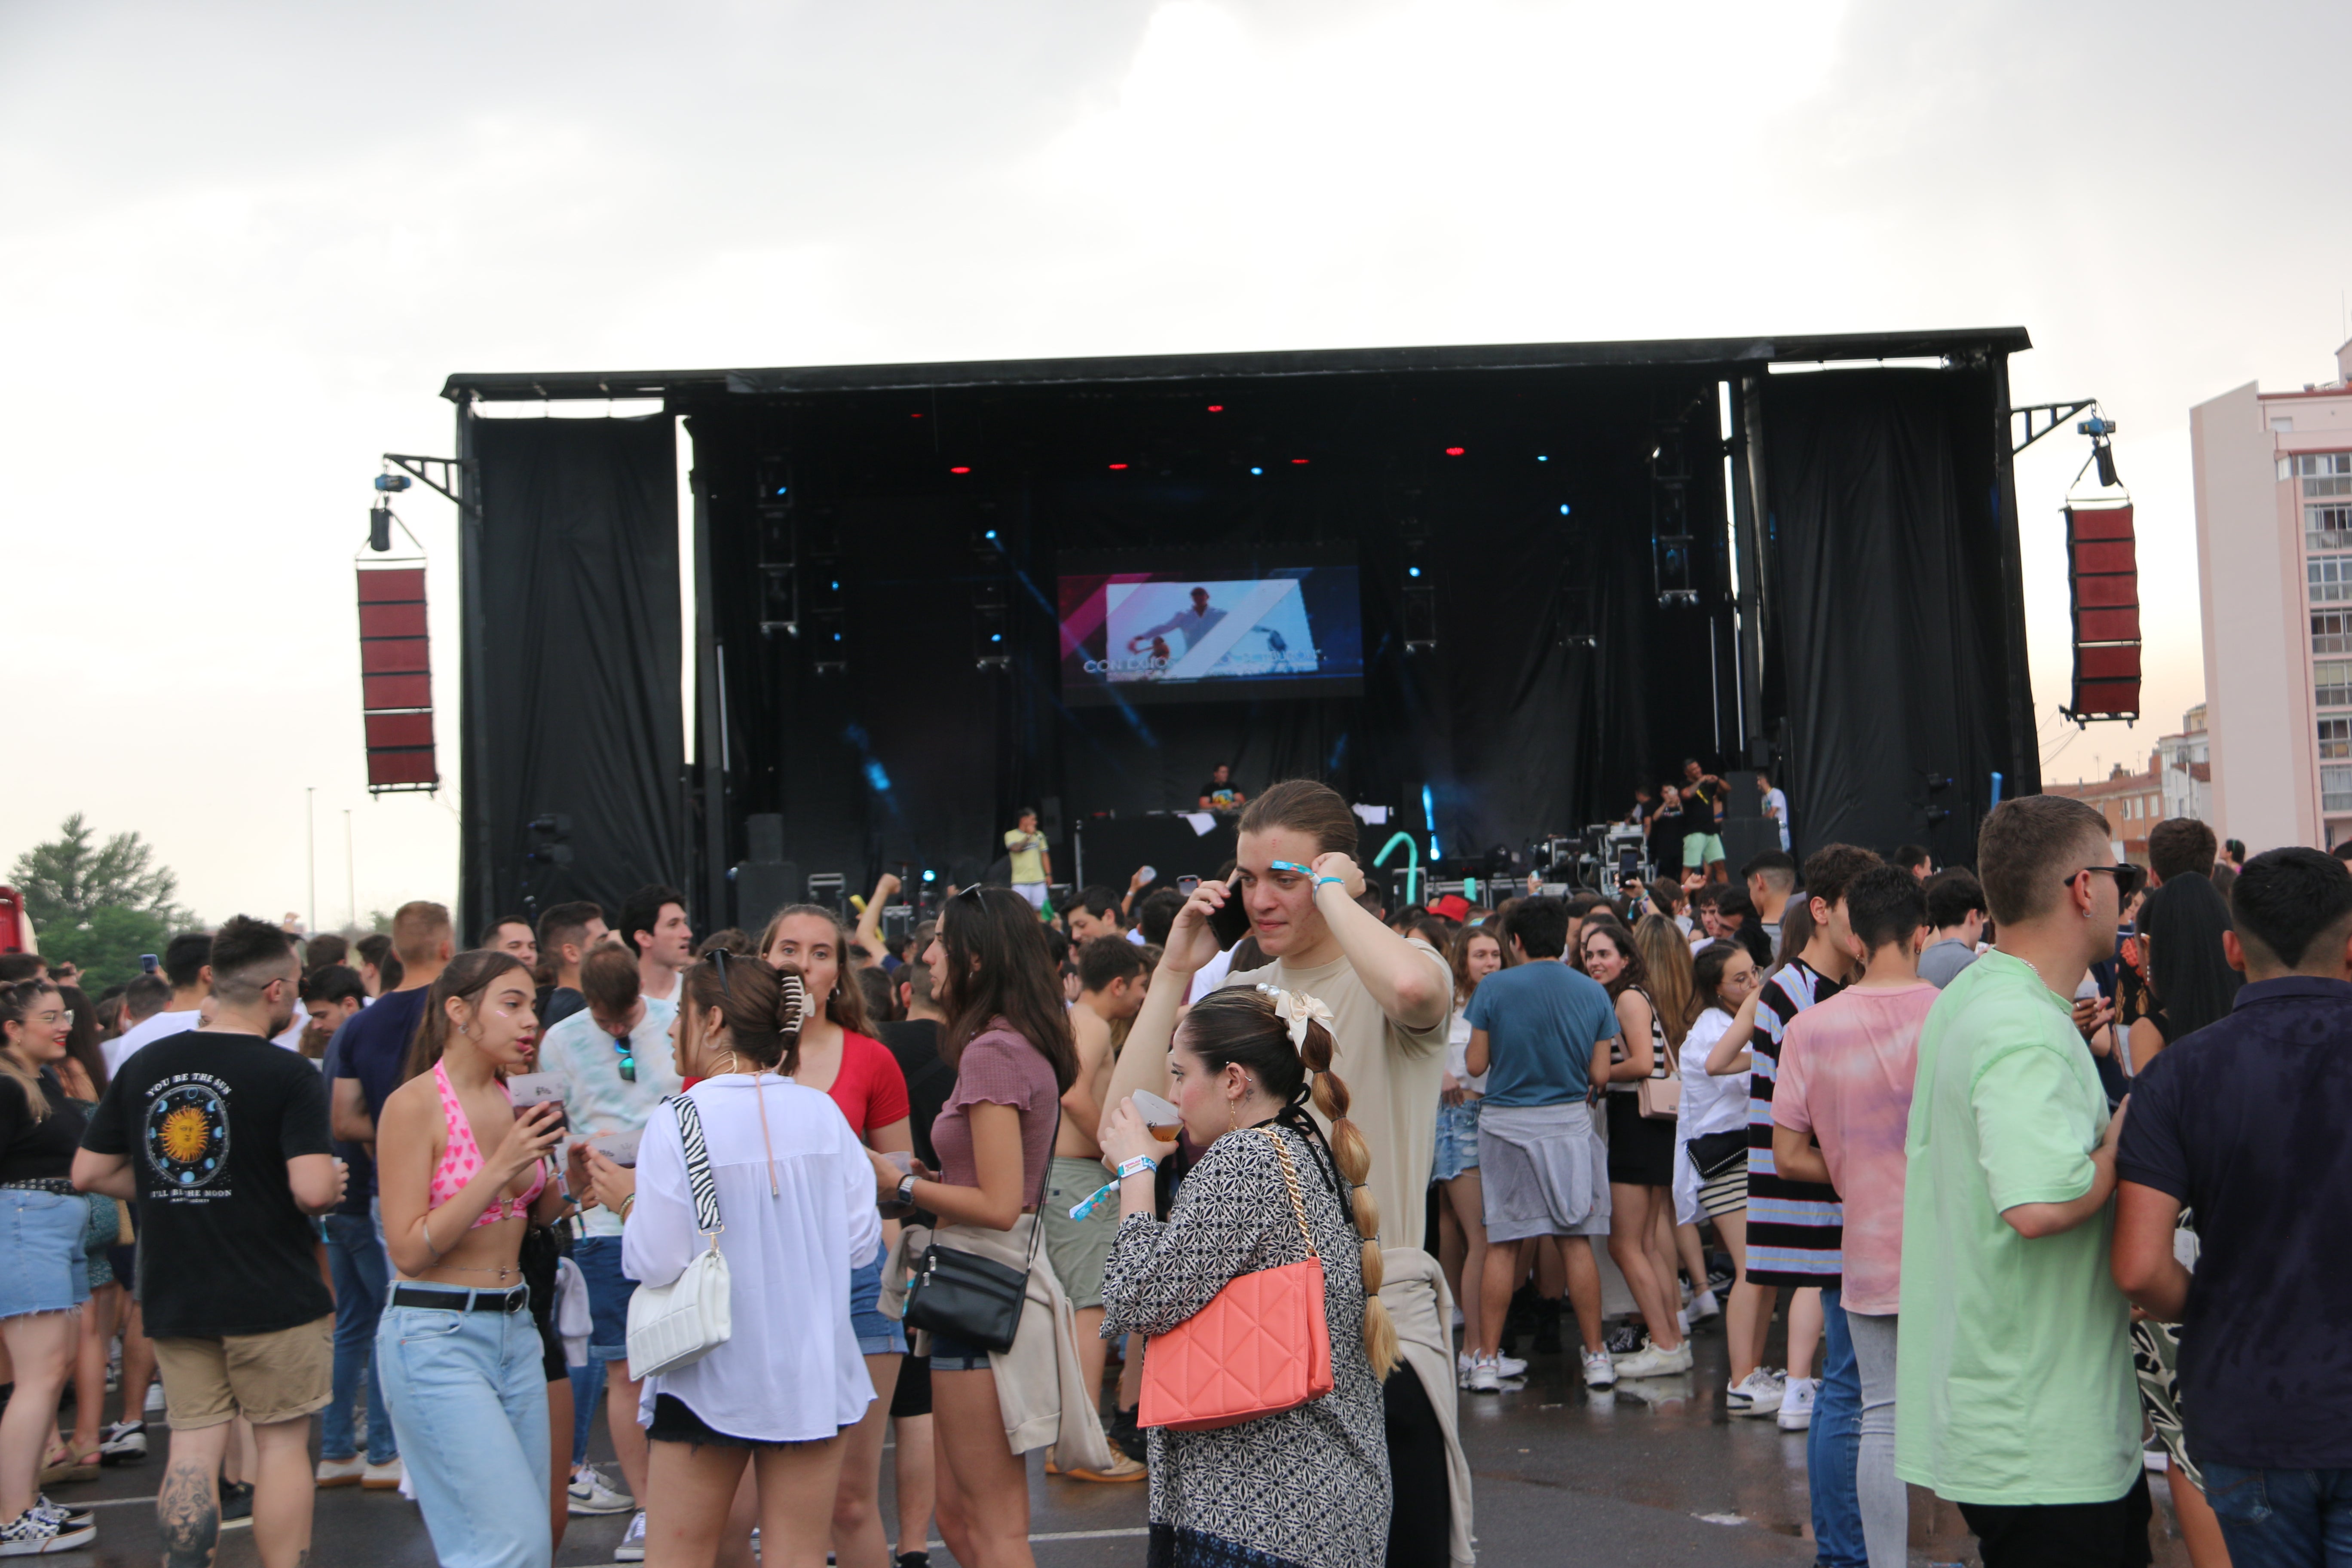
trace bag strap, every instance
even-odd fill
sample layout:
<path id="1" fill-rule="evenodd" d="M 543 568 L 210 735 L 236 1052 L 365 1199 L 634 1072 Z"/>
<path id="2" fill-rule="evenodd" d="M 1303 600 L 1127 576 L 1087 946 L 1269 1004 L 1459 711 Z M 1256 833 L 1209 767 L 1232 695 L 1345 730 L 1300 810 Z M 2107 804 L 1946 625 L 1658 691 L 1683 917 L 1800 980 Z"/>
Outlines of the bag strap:
<path id="1" fill-rule="evenodd" d="M 1058 1132 L 1062 1119 L 1062 1108 L 1057 1097 L 1055 1103 L 1055 1134 L 1048 1145 L 1048 1158 L 1039 1182 L 1033 1219 L 1032 1235 L 1024 1272 L 1034 1270 L 1044 1227 L 1044 1209 L 1051 1177 L 1052 1150 L 1058 1142 Z"/>
<path id="2" fill-rule="evenodd" d="M 1258 1128 L 1273 1145 L 1281 1171 L 1291 1207 L 1310 1257 L 1319 1258 L 1319 1252 L 1317 1247 L 1304 1211 L 1303 1201 L 1293 1163 L 1286 1143 L 1269 1124 Z"/>
<path id="3" fill-rule="evenodd" d="M 667 1100 L 677 1116 L 683 1144 L 688 1184 L 694 1206 L 698 1231 L 713 1240 L 723 1228 L 718 1205 L 715 1184 L 709 1166 L 704 1132 L 697 1107 L 688 1096 L 680 1093 Z"/>

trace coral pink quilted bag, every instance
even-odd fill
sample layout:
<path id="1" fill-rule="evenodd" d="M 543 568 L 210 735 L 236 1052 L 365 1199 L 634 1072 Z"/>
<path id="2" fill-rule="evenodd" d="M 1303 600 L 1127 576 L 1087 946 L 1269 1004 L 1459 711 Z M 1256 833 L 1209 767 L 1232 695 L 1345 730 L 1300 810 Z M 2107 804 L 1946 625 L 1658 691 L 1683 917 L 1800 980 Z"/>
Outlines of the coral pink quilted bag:
<path id="1" fill-rule="evenodd" d="M 1293 1212 L 1310 1255 L 1302 1261 L 1234 1278 L 1194 1317 L 1148 1342 L 1138 1425 L 1187 1431 L 1221 1428 L 1298 1407 L 1329 1393 L 1333 1387 L 1323 1267 L 1307 1223 L 1295 1170 L 1285 1142 L 1269 1128 L 1258 1128 L 1275 1146 Z"/>

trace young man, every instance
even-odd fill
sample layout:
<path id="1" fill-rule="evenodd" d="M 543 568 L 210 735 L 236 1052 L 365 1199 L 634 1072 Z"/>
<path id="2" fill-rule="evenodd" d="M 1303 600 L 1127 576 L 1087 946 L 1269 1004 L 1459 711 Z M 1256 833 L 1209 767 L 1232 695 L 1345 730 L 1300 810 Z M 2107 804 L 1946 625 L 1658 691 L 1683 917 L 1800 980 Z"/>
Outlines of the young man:
<path id="1" fill-rule="evenodd" d="M 1228 985 L 1271 984 L 1321 1000 L 1333 1012 L 1334 1068 L 1345 1081 L 1372 1159 L 1366 1191 L 1380 1211 L 1385 1279 L 1381 1295 L 1397 1324 L 1407 1363 L 1383 1383 L 1394 1506 L 1387 1561 L 1400 1568 L 1436 1567 L 1470 1558 L 1469 1474 L 1454 1432 L 1455 1379 L 1451 1335 L 1440 1316 L 1444 1276 L 1422 1247 L 1454 983 L 1447 962 L 1425 942 L 1392 932 L 1360 902 L 1366 883 L 1354 859 L 1359 823 L 1342 796 L 1321 784 L 1294 780 L 1276 784 L 1250 802 L 1240 816 L 1236 870 L 1231 883 L 1204 882 L 1172 925 L 1167 950 L 1116 1068 L 1107 1104 L 1116 1106 L 1137 1089 L 1168 1092 L 1167 1057 L 1179 1007 L 1193 975 L 1220 954 L 1208 918 L 1230 899 L 1243 901 L 1257 947 L 1272 963 L 1228 974 Z"/>
<path id="2" fill-rule="evenodd" d="M 1724 812 L 1723 780 L 1706 772 L 1696 759 L 1686 759 L 1684 767 L 1685 783 L 1681 791 L 1685 826 L 1682 864 L 1685 873 L 1703 869 L 1708 880 L 1723 879 L 1726 854 L 1719 833 Z"/>
<path id="3" fill-rule="evenodd" d="M 333 1135 L 341 1141 L 373 1145 L 375 1121 L 383 1101 L 404 1079 L 407 1053 L 424 1013 L 427 990 L 454 955 L 454 927 L 446 907 L 420 900 L 401 906 L 394 916 L 391 955 L 402 965 L 399 984 L 343 1026 L 339 1070 L 330 1087 Z M 369 1196 L 377 1196 L 371 1169 Z"/>
<path id="4" fill-rule="evenodd" d="M 1081 945 L 1098 937 L 1110 936 L 1125 940 L 1127 935 L 1120 912 L 1121 903 L 1108 888 L 1093 887 L 1082 891 L 1067 913 L 1069 938 L 1073 945 Z"/>
<path id="5" fill-rule="evenodd" d="M 314 1495 L 308 1456 L 310 1416 L 331 1399 L 332 1300 L 314 1262 L 312 1217 L 331 1211 L 343 1196 L 345 1176 L 331 1154 L 326 1097 L 317 1068 L 269 1042 L 289 1024 L 301 981 L 291 939 L 269 922 L 239 916 L 222 925 L 209 952 L 213 1022 L 143 1047 L 110 1082 L 74 1161 L 76 1187 L 139 1203 L 142 1310 L 161 1366 L 172 1430 L 169 1464 L 156 1503 L 166 1563 L 208 1563 L 218 1541 L 222 1508 L 218 1479 L 236 1418 L 249 1421 L 258 1458 L 251 1510 L 257 1551 L 266 1568 L 289 1568 L 308 1561 Z"/>
<path id="6" fill-rule="evenodd" d="M 1131 1022 L 1142 1007 L 1150 981 L 1141 948 L 1118 938 L 1098 937 L 1076 947 L 1073 954 L 1082 990 L 1070 1013 L 1077 1056 L 1077 1077 L 1062 1097 L 1063 1110 L 1051 1164 L 1046 1205 L 1044 1209 L 1045 1247 L 1075 1311 L 1078 1361 L 1088 1388 L 1099 1390 L 1108 1348 L 1098 1333 L 1105 1312 L 1102 1293 L 1102 1274 L 1118 1227 L 1118 1215 L 1107 1202 L 1083 1221 L 1071 1219 L 1069 1211 L 1105 1184 L 1106 1176 L 1097 1130 L 1109 1110 L 1104 1100 L 1114 1067 L 1113 1027 Z M 1146 1479 L 1149 1472 L 1123 1454 L 1114 1454 L 1114 1466 L 1107 1473 L 1075 1468 L 1061 1472 L 1084 1480 L 1121 1481 Z"/>
<path id="7" fill-rule="evenodd" d="M 1754 857 L 1742 868 L 1741 874 L 1749 902 L 1754 906 L 1763 936 L 1773 950 L 1778 950 L 1783 912 L 1797 886 L 1797 863 L 1784 851 L 1765 851 Z"/>
<path id="8" fill-rule="evenodd" d="M 371 1217 L 370 1196 L 375 1183 L 371 1150 L 364 1144 L 337 1139 L 331 1150 L 349 1172 L 345 1196 L 323 1220 L 327 1259 L 335 1299 L 332 1394 L 324 1416 L 316 1484 L 322 1489 L 358 1485 L 366 1489 L 395 1489 L 402 1479 L 397 1446 L 373 1354 L 374 1336 L 389 1291 L 389 1263 Z M 367 998 L 358 972 L 342 963 L 315 967 L 305 979 L 305 998 L 315 1026 L 326 1028 L 327 1041 L 320 1054 L 320 1081 L 331 1086 L 342 1070 L 342 1026 L 360 1015 Z M 366 1388 L 365 1456 L 362 1456 L 352 1415 L 363 1375 Z"/>
<path id="9" fill-rule="evenodd" d="M 1978 872 L 1999 931 L 1996 944 L 1948 985 L 1923 1029 L 1907 1137 L 1897 1408 L 1896 1473 L 1959 1505 L 1988 1568 L 2063 1562 L 2086 1568 L 2140 1568 L 2150 1562 L 2148 1494 L 2143 1472 L 2127 1304 L 2108 1272 L 2108 1241 L 2117 1130 L 2070 1000 L 2089 963 L 2112 952 L 2121 881 L 2105 817 L 2081 801 L 2042 794 L 2007 801 L 1987 818 L 1978 839 Z"/>
<path id="10" fill-rule="evenodd" d="M 368 999 L 359 972 L 341 963 L 318 965 L 306 973 L 302 984 L 302 1002 L 309 1015 L 301 1053 L 311 1059 L 321 1059 L 338 1029 L 364 1007 Z"/>
<path id="11" fill-rule="evenodd" d="M 382 996 L 386 991 L 397 988 L 400 983 L 399 962 L 393 952 L 393 937 L 385 933 L 373 933 L 363 937 L 355 944 L 360 972 L 371 999 Z"/>
<path id="12" fill-rule="evenodd" d="M 482 949 L 503 952 L 515 957 L 530 968 L 537 968 L 539 949 L 535 931 L 530 921 L 520 915 L 496 917 L 486 925 L 478 946 Z"/>
<path id="13" fill-rule="evenodd" d="M 1199 790 L 1198 810 L 1223 813 L 1237 813 L 1246 802 L 1244 795 L 1233 784 L 1230 764 L 1220 763 L 1213 767 L 1208 779 Z"/>
<path id="14" fill-rule="evenodd" d="M 1973 873 L 1960 868 L 1940 872 L 1925 885 L 1928 921 L 1933 929 L 1928 945 L 1919 957 L 1919 976 L 1939 990 L 1948 985 L 1978 955 L 1985 918 L 1983 888 Z"/>
<path id="15" fill-rule="evenodd" d="M 1772 1110 L 1779 1058 L 1789 1021 L 1843 986 L 1851 970 L 1842 899 L 1853 879 L 1882 861 L 1867 849 L 1831 844 L 1807 858 L 1803 884 L 1815 928 L 1804 950 L 1767 982 L 1758 998 L 1749 1075 L 1748 1278 L 1735 1288 L 1726 1313 L 1732 1383 L 1727 1404 L 1734 1414 L 1760 1415 L 1769 1409 L 1783 1430 L 1808 1430 L 1809 1469 L 1814 1476 L 1846 1477 L 1843 1486 L 1829 1491 L 1814 1487 L 1814 1518 L 1822 1563 L 1839 1568 L 1862 1563 L 1864 1552 L 1851 1480 L 1859 1419 L 1860 1390 L 1845 1325 L 1822 1311 L 1823 1351 L 1819 1381 L 1810 1374 L 1816 1351 L 1811 1326 L 1815 1302 L 1797 1293 L 1839 1284 L 1840 1215 L 1833 1188 L 1780 1174 L 1773 1160 Z M 1805 1326 L 1790 1339 L 1789 1377 L 1782 1386 L 1759 1375 L 1773 1298 L 1782 1287 L 1791 1290 L 1790 1318 Z"/>
<path id="16" fill-rule="evenodd" d="M 581 967 L 589 950 L 614 940 L 598 904 L 583 900 L 554 905 L 542 913 L 537 933 L 537 950 L 546 955 L 554 972 L 554 981 L 539 1007 L 541 1032 L 586 1006 L 580 986 Z"/>
<path id="17" fill-rule="evenodd" d="M 1923 882 L 1934 875 L 1936 869 L 1931 853 L 1924 847 L 1914 844 L 1906 844 L 1896 848 L 1891 863 Z"/>
<path id="18" fill-rule="evenodd" d="M 1590 1246 L 1580 1238 L 1607 1196 L 1605 1144 L 1596 1131 L 1588 1101 L 1592 1084 L 1605 1077 L 1612 1042 L 1620 1033 L 1612 1002 L 1601 985 L 1561 961 L 1567 949 L 1568 907 L 1555 897 L 1518 900 L 1508 917 L 1507 941 L 1515 963 L 1481 981 L 1469 1009 L 1468 1071 L 1487 1074 L 1477 1136 L 1486 1240 L 1479 1323 L 1469 1325 L 1471 1364 L 1467 1387 L 1477 1392 L 1498 1392 L 1505 1372 L 1498 1349 L 1512 1295 L 1528 1272 L 1541 1237 L 1580 1238 L 1561 1247 L 1568 1293 L 1583 1342 L 1583 1371 L 1589 1388 L 1611 1387 L 1619 1376 L 1602 1339 L 1601 1278 Z M 1654 1375 L 1664 1368 L 1644 1371 L 1628 1363 L 1624 1375 Z"/>
<path id="19" fill-rule="evenodd" d="M 1906 1131 L 1920 1029 L 1939 992 L 1918 976 L 1916 960 L 1928 902 L 1918 880 L 1896 867 L 1877 865 L 1856 876 L 1841 899 L 1847 956 L 1861 973 L 1857 982 L 1788 1021 L 1772 1101 L 1774 1165 L 1783 1176 L 1826 1184 L 1843 1195 L 1842 1282 L 1822 1291 L 1824 1314 L 1844 1310 L 1861 1388 L 1860 1441 L 1853 1476 L 1837 1479 L 1857 1491 L 1869 1568 L 1905 1568 L 1908 1500 L 1894 1468 L 1896 1338 Z"/>
<path id="20" fill-rule="evenodd" d="M 1755 783 L 1761 800 L 1761 816 L 1777 826 L 1781 851 L 1784 855 L 1792 851 L 1792 844 L 1788 801 L 1784 791 L 1775 785 L 1768 770 L 1760 768 L 1755 772 Z"/>
<path id="21" fill-rule="evenodd" d="M 620 936 L 625 950 L 638 961 L 641 991 L 646 999 L 673 1004 L 679 975 L 695 963 L 693 933 L 684 909 L 684 895 L 677 889 L 659 885 L 647 885 L 632 893 L 623 906 Z"/>
<path id="22" fill-rule="evenodd" d="M 2189 874 L 2210 877 L 2217 857 L 2217 839 L 2210 826 L 2194 818 L 2168 818 L 2151 826 L 2147 839 L 2151 888 Z"/>
<path id="23" fill-rule="evenodd" d="M 648 952 L 667 952 L 647 944 L 677 901 L 632 896 L 624 929 L 637 945 L 637 957 L 614 944 L 594 948 L 581 968 L 586 1007 L 543 1032 L 538 1068 L 562 1079 L 567 1120 L 579 1135 L 642 1132 L 666 1096 L 684 1092 L 669 1032 L 677 1005 L 644 993 Z M 626 1326 L 628 1308 L 637 1284 L 622 1270 L 623 1220 L 597 1206 L 583 1213 L 573 1256 L 586 1283 L 592 1319 L 588 1364 L 605 1368 L 608 1424 L 617 1460 L 638 1510 L 624 1537 L 624 1549 L 642 1548 L 648 1449 L 645 1429 L 638 1422 L 639 1384 L 627 1377 Z M 592 1378 L 576 1400 L 574 1459 L 584 1458 L 585 1422 L 596 1398 Z M 597 1479 L 574 1469 L 582 1497 L 593 1496 Z M 572 1191 L 585 1190 L 584 1168 L 574 1162 Z M 659 960 L 650 965 L 675 981 L 678 970 Z"/>
<path id="24" fill-rule="evenodd" d="M 2342 1300 L 2343 1216 L 2352 1209 L 2352 1163 L 2343 1157 L 2343 1128 L 2352 1124 L 2352 873 L 2335 857 L 2295 847 L 2250 858 L 2231 892 L 2235 929 L 2222 937 L 2229 962 L 2247 977 L 2228 1016 L 2168 1047 L 2135 1081 L 2116 1163 L 2118 1182 L 2112 1266 L 2116 1281 L 2150 1318 L 2180 1324 L 2179 1376 L 2185 1435 L 2234 1563 L 2246 1568 L 2340 1563 L 2352 1534 L 2351 1362 L 2346 1357 Z M 2175 1227 L 2184 1207 L 2193 1210 L 2200 1243 L 2193 1274 L 2177 1259 Z"/>
<path id="25" fill-rule="evenodd" d="M 1023 807 L 1018 816 L 1016 827 L 1003 836 L 1010 861 L 1011 881 L 1013 890 L 1043 914 L 1052 877 L 1049 845 L 1039 828 L 1039 817 L 1035 808 Z"/>
<path id="26" fill-rule="evenodd" d="M 162 973 L 171 987 L 171 996 L 163 1008 L 101 1047 L 110 1076 L 119 1074 L 129 1058 L 152 1041 L 198 1027 L 199 1011 L 210 990 L 205 972 L 214 939 L 206 932 L 190 932 L 173 937 L 162 957 Z"/>

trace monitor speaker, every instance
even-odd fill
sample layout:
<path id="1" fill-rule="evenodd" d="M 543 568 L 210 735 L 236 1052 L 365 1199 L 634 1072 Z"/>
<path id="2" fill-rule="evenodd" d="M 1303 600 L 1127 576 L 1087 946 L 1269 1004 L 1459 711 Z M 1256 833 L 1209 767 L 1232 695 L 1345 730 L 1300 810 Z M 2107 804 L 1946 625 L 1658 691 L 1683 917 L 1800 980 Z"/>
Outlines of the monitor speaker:
<path id="1" fill-rule="evenodd" d="M 804 893 L 798 864 L 787 861 L 764 862 L 751 861 L 740 864 L 732 870 L 736 926 L 755 935 L 772 914 L 784 905 L 804 901 Z"/>
<path id="2" fill-rule="evenodd" d="M 1757 788 L 1757 775 L 1753 771 L 1742 770 L 1723 774 L 1727 792 L 1724 803 L 1726 822 L 1742 818 L 1760 818 L 1762 799 Z"/>
<path id="3" fill-rule="evenodd" d="M 783 825 L 781 814 L 754 814 L 744 818 L 749 862 L 773 864 L 783 861 Z"/>
<path id="4" fill-rule="evenodd" d="M 1780 849 L 1779 824 L 1758 816 L 1727 818 L 1720 825 L 1727 870 L 1735 880 L 1739 877 L 1741 868 L 1758 854 Z M 1745 786 L 1753 789 L 1751 782 Z"/>

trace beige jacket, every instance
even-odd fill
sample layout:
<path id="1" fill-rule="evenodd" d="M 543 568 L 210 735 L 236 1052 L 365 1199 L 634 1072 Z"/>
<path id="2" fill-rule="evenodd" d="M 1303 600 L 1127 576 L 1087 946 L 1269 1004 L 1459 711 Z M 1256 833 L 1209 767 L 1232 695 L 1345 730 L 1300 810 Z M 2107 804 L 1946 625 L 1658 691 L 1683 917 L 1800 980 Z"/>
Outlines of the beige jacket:
<path id="1" fill-rule="evenodd" d="M 1108 1470 L 1114 1462 L 1097 1415 L 1097 1391 L 1089 1391 L 1076 1357 L 1074 1311 L 1041 1247 L 1029 1268 L 1026 1302 L 1012 1349 L 990 1355 L 1007 1440 L 1014 1455 L 1054 1444 L 1061 1469 Z M 903 1319 L 907 1283 L 916 1261 L 929 1246 L 948 1247 L 1019 1269 L 1029 1258 L 1030 1230 L 1037 1216 L 1025 1215 L 1006 1233 L 952 1225 L 933 1232 L 919 1226 L 903 1228 L 886 1262 L 878 1308 L 886 1316 Z M 929 1336 L 919 1331 L 918 1350 L 927 1352 Z M 1444 1417 L 1451 1429 L 1451 1399 Z"/>
<path id="2" fill-rule="evenodd" d="M 1415 1247 L 1384 1249 L 1381 1256 L 1383 1284 L 1380 1295 L 1394 1323 L 1405 1365 L 1390 1375 L 1417 1375 L 1428 1397 L 1445 1439 L 1452 1531 L 1450 1556 L 1454 1564 L 1475 1563 L 1472 1527 L 1472 1477 L 1460 1442 L 1456 1409 L 1457 1391 L 1451 1329 L 1453 1301 L 1437 1261 L 1424 1250 Z"/>

